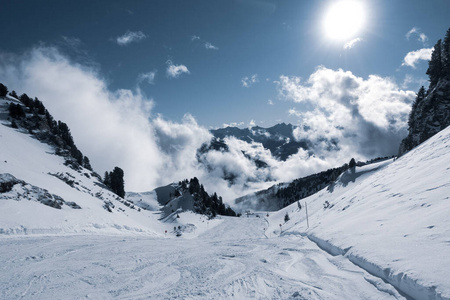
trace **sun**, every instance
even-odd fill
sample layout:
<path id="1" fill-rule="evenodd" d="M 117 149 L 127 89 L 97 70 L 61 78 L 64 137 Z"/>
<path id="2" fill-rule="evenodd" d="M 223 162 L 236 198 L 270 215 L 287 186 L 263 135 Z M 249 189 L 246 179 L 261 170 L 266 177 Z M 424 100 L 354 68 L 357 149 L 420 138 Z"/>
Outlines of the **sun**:
<path id="1" fill-rule="evenodd" d="M 365 21 L 365 10 L 362 2 L 354 0 L 345 0 L 341 1 L 335 2 L 328 8 L 323 21 L 323 27 L 326 37 L 331 40 L 339 41 L 348 40 L 355 37 L 360 32 L 364 25 Z"/>

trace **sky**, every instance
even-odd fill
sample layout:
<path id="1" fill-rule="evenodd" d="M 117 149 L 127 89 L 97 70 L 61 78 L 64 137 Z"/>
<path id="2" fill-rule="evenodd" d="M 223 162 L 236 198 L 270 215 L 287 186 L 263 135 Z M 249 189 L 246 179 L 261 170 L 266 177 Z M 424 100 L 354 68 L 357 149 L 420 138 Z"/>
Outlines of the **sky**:
<path id="1" fill-rule="evenodd" d="M 238 173 L 247 174 L 242 180 L 242 188 L 269 176 L 278 180 L 287 180 L 342 164 L 350 155 L 363 160 L 392 153 L 406 132 L 409 110 L 420 85 L 428 85 L 426 71 L 434 43 L 443 37 L 449 27 L 450 0 L 401 0 L 289 1 L 255 0 L 179 1 L 33 1 L 2 1 L 2 11 L 9 12 L 0 18 L 0 81 L 19 94 L 24 93 L 42 100 L 53 115 L 68 124 L 80 149 L 91 158 L 94 168 L 104 171 L 119 165 L 124 168 L 129 188 L 138 191 L 147 190 L 170 180 L 179 180 L 197 175 L 209 178 L 196 161 L 196 149 L 211 138 L 208 129 L 231 125 L 243 128 L 253 125 L 268 127 L 281 122 L 303 125 L 295 134 L 316 141 L 315 157 L 311 159 L 300 153 L 289 161 L 280 163 L 269 157 L 273 168 L 269 174 L 259 174 L 255 167 L 218 153 L 205 158 L 210 165 L 228 166 Z M 339 148 L 331 156 L 323 139 L 340 141 Z M 232 140 L 236 148 L 259 149 L 255 155 L 266 156 L 265 150 Z"/>
<path id="2" fill-rule="evenodd" d="M 448 0 L 364 1 L 366 19 L 364 27 L 353 36 L 338 42 L 328 39 L 322 25 L 327 9 L 334 1 L 271 1 L 267 0 L 217 1 L 73 1 L 69 3 L 60 1 L 3 1 L 2 10 L 9 13 L 0 20 L 0 34 L 4 38 L 0 48 L 2 52 L 18 54 L 37 45 L 55 46 L 75 62 L 95 66 L 110 90 L 138 88 L 156 104 L 152 113 L 159 113 L 171 120 L 180 120 L 188 111 L 205 127 L 214 128 L 235 122 L 247 126 L 252 119 L 258 125 L 268 127 L 280 122 L 298 123 L 297 118 L 289 114 L 289 110 L 297 106 L 280 98 L 277 82 L 282 75 L 308 78 L 320 65 L 334 70 L 341 68 L 365 79 L 372 74 L 394 78 L 397 84 L 416 91 L 421 82 L 425 80 L 426 61 L 419 61 L 414 68 L 402 64 L 408 52 L 432 47 L 438 38 L 442 38 L 449 26 L 450 4 Z M 170 76 L 167 71 L 170 66 L 182 68 Z M 344 44 L 358 38 L 351 48 L 344 49 Z"/>

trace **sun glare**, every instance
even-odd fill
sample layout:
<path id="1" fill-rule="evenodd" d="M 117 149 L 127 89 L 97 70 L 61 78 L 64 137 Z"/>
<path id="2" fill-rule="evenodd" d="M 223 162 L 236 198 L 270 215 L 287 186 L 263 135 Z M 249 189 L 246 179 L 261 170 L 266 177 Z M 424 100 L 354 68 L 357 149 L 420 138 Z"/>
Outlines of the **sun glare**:
<path id="1" fill-rule="evenodd" d="M 323 25 L 324 31 L 328 39 L 340 41 L 351 39 L 358 34 L 364 25 L 365 17 L 365 13 L 363 5 L 361 1 L 349 0 L 345 0 L 343 1 L 335 2 L 328 8 L 323 21 Z"/>

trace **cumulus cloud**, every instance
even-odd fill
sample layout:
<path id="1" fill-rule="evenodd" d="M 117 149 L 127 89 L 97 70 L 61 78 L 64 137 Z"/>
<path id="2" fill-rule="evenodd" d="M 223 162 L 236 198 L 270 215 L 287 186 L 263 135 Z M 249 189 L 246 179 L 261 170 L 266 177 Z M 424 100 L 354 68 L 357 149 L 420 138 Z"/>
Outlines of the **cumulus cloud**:
<path id="1" fill-rule="evenodd" d="M 328 151 L 335 148 L 343 153 L 365 159 L 380 156 L 395 154 L 402 138 L 406 135 L 407 121 L 411 103 L 415 97 L 415 92 L 401 90 L 392 79 L 371 75 L 366 79 L 356 76 L 348 71 L 328 69 L 320 66 L 303 84 L 299 77 L 280 76 L 278 86 L 281 97 L 299 103 L 307 103 L 312 106 L 313 110 L 301 111 L 292 108 L 289 113 L 300 118 L 302 125 L 295 132 L 297 139 L 307 139 L 313 142 L 315 154 L 329 157 L 334 155 Z M 337 141 L 338 148 L 334 147 Z"/>
<path id="2" fill-rule="evenodd" d="M 344 44 L 343 48 L 347 50 L 352 48 L 358 43 L 362 41 L 362 39 L 358 37 L 359 38 L 356 38 Z"/>
<path id="3" fill-rule="evenodd" d="M 213 45 L 209 42 L 206 42 L 204 45 L 207 50 L 219 50 L 219 48 Z"/>
<path id="4" fill-rule="evenodd" d="M 269 99 L 267 103 L 270 105 L 274 105 L 273 101 L 270 99 Z"/>
<path id="5" fill-rule="evenodd" d="M 430 60 L 433 50 L 433 48 L 424 48 L 416 51 L 412 51 L 408 53 L 407 54 L 404 58 L 404 60 L 402 64 L 402 66 L 408 66 L 414 68 L 415 68 L 417 63 L 421 60 Z"/>
<path id="6" fill-rule="evenodd" d="M 216 192 L 230 202 L 236 197 L 267 187 L 279 181 L 287 181 L 344 164 L 353 156 L 357 159 L 371 158 L 375 156 L 392 154 L 404 132 L 410 102 L 415 96 L 414 92 L 401 91 L 388 79 L 372 76 L 365 80 L 342 70 L 336 71 L 320 68 L 303 84 L 299 78 L 282 76 L 278 84 L 283 97 L 294 101 L 311 103 L 315 110 L 305 112 L 296 110 L 304 125 L 294 130 L 294 134 L 297 140 L 310 139 L 311 150 L 301 150 L 284 161 L 280 161 L 259 143 L 242 141 L 234 138 L 226 138 L 228 152 L 223 149 L 198 152 L 202 145 L 210 146 L 211 135 L 207 129 L 198 124 L 192 115 L 186 114 L 180 122 L 168 121 L 161 115 L 152 115 L 153 100 L 146 97 L 139 89 L 112 91 L 96 69 L 77 64 L 53 47 L 38 47 L 22 55 L 0 54 L 0 78 L 9 88 L 41 99 L 54 117 L 67 123 L 80 150 L 89 157 L 95 170 L 103 172 L 118 166 L 124 169 L 126 189 L 130 191 L 143 191 L 186 178 L 198 177 L 208 192 Z M 223 125 L 245 126 L 242 122 Z M 262 168 L 258 161 L 265 162 Z"/>
<path id="7" fill-rule="evenodd" d="M 156 75 L 157 71 L 156 70 L 145 73 L 142 73 L 138 75 L 138 83 L 147 82 L 149 84 L 154 84 L 154 82 Z"/>
<path id="8" fill-rule="evenodd" d="M 242 86 L 247 88 L 258 82 L 259 82 L 258 75 L 259 74 L 254 74 L 250 76 L 246 76 L 241 79 Z"/>
<path id="9" fill-rule="evenodd" d="M 191 36 L 191 41 L 201 40 L 200 39 L 200 37 L 196 35 L 192 35 L 194 36 Z"/>
<path id="10" fill-rule="evenodd" d="M 119 166 L 125 170 L 125 181 L 127 190 L 144 191 L 185 178 L 195 176 L 199 167 L 195 165 L 195 153 L 200 145 L 209 141 L 211 137 L 208 130 L 198 125 L 193 117 L 187 114 L 180 123 L 165 121 L 162 116 L 152 117 L 153 100 L 144 96 L 139 89 L 133 91 L 122 89 L 110 92 L 106 82 L 95 69 L 74 63 L 55 48 L 49 47 L 38 47 L 20 56 L 0 54 L 0 76 L 3 82 L 17 91 L 25 92 L 41 99 L 55 118 L 66 122 L 69 126 L 77 146 L 89 157 L 95 170 L 102 172 Z"/>
<path id="11" fill-rule="evenodd" d="M 406 34 L 406 38 L 409 40 L 412 36 L 417 36 L 417 40 L 425 44 L 428 39 L 428 38 L 419 28 L 415 27 L 414 27 Z"/>
<path id="12" fill-rule="evenodd" d="M 167 63 L 167 68 L 166 73 L 169 78 L 177 78 L 184 73 L 189 74 L 191 73 L 185 65 L 176 65 L 170 60 L 168 60 Z"/>
<path id="13" fill-rule="evenodd" d="M 121 46 L 125 46 L 133 42 L 138 42 L 146 38 L 146 35 L 141 31 L 132 32 L 134 31 L 128 31 L 124 34 L 116 38 L 116 42 Z"/>

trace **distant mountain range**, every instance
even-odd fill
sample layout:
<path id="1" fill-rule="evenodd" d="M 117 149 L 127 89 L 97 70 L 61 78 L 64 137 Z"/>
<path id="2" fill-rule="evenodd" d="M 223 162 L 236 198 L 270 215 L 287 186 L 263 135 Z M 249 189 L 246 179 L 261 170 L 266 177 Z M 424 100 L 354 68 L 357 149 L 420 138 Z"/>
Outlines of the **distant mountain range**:
<path id="1" fill-rule="evenodd" d="M 224 139 L 227 137 L 233 137 L 248 143 L 254 142 L 262 144 L 264 148 L 271 151 L 272 156 L 284 161 L 291 155 L 296 154 L 300 148 L 307 150 L 310 148 L 307 140 L 298 141 L 294 138 L 293 134 L 294 128 L 298 127 L 291 124 L 280 123 L 268 128 L 265 128 L 257 126 L 242 129 L 235 127 L 228 127 L 209 131 L 214 135 L 211 145 L 215 150 L 226 149 Z"/>

